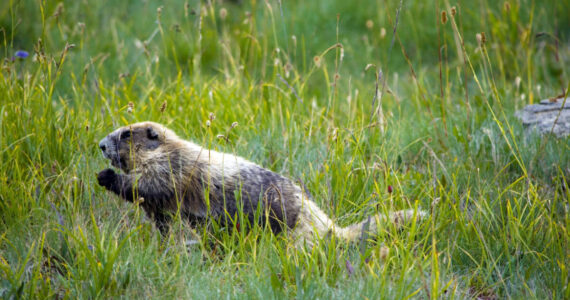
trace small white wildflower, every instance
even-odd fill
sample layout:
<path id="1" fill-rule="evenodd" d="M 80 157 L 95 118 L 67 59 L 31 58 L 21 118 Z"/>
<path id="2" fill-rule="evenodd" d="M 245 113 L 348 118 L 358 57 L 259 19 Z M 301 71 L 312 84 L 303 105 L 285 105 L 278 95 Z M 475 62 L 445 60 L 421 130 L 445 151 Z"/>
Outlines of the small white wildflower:
<path id="1" fill-rule="evenodd" d="M 228 12 L 226 8 L 221 8 L 219 12 L 219 15 L 222 20 L 226 19 L 226 18 L 228 14 Z"/>
<path id="2" fill-rule="evenodd" d="M 143 41 L 142 43 L 139 39 L 135 39 L 134 43 L 136 48 L 139 49 L 144 49 L 144 46 Z"/>
<path id="3" fill-rule="evenodd" d="M 285 73 L 285 77 L 288 78 L 289 78 L 290 72 L 292 70 L 293 66 L 289 63 L 288 63 L 284 65 Z"/>
<path id="4" fill-rule="evenodd" d="M 386 30 L 383 26 L 380 30 L 380 38 L 383 38 L 381 39 L 385 38 L 386 34 Z"/>

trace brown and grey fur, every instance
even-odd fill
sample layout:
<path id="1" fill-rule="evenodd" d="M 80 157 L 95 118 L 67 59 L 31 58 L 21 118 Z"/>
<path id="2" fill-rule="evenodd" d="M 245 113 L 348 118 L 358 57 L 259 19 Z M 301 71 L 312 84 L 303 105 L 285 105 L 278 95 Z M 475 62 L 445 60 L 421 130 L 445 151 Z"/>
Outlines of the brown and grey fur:
<path id="1" fill-rule="evenodd" d="M 192 224 L 203 222 L 208 218 L 214 218 L 225 224 L 231 225 L 240 210 L 253 223 L 259 207 L 261 214 L 258 222 L 263 223 L 267 220 L 273 232 L 278 233 L 284 229 L 288 230 L 296 242 L 311 244 L 315 238 L 333 234 L 342 240 L 353 241 L 361 235 L 362 224 L 355 224 L 345 228 L 337 226 L 307 195 L 302 189 L 291 180 L 235 155 L 213 151 L 179 138 L 174 132 L 159 124 L 151 122 L 142 122 L 120 128 L 112 132 L 99 143 L 105 157 L 111 160 L 112 165 L 122 170 L 124 174 L 117 173 L 111 169 L 106 169 L 97 174 L 99 184 L 130 202 L 141 199 L 141 204 L 149 217 L 153 218 L 157 227 L 164 233 L 167 229 L 169 216 L 179 211 L 182 216 Z M 398 226 L 415 215 L 421 217 L 425 214 L 421 211 L 405 210 L 391 213 L 387 216 L 376 216 L 372 218 L 369 227 L 370 232 L 377 232 L 381 224 L 392 223 Z"/>

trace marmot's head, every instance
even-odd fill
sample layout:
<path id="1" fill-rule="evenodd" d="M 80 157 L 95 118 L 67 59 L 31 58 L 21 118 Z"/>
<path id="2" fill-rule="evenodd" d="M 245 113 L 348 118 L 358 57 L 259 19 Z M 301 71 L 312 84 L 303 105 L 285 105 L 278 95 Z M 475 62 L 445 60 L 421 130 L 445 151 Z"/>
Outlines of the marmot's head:
<path id="1" fill-rule="evenodd" d="M 159 148 L 170 140 L 178 138 L 174 132 L 159 124 L 152 122 L 141 122 L 122 127 L 112 132 L 100 141 L 99 146 L 103 153 L 104 157 L 110 160 L 112 165 L 123 170 L 124 172 L 128 172 L 134 168 L 139 164 L 154 151 L 160 151 Z"/>

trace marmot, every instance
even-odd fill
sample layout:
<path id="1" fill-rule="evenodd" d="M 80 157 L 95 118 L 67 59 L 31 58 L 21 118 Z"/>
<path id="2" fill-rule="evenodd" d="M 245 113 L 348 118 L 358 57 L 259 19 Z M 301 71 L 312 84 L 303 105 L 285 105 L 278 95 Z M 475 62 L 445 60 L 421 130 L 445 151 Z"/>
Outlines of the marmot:
<path id="1" fill-rule="evenodd" d="M 121 169 L 125 174 L 116 173 L 113 169 L 105 169 L 98 174 L 97 179 L 99 184 L 130 202 L 142 198 L 141 206 L 163 234 L 167 231 L 169 217 L 179 211 L 183 218 L 193 224 L 213 218 L 226 225 L 233 225 L 237 218 L 237 212 L 242 211 L 252 225 L 257 214 L 260 224 L 267 223 L 275 234 L 287 229 L 296 242 L 312 244 L 315 238 L 333 234 L 342 240 L 353 241 L 361 235 L 363 223 L 355 224 L 345 228 L 337 226 L 310 198 L 300 187 L 291 180 L 235 155 L 213 151 L 179 138 L 174 132 L 159 124 L 151 122 L 142 122 L 119 128 L 108 135 L 98 144 L 105 158 L 109 159 L 114 167 Z M 390 222 L 398 226 L 415 216 L 421 218 L 426 214 L 421 211 L 404 210 L 391 213 L 387 216 L 378 215 L 370 219 L 368 230 L 373 233 L 377 232 L 382 223 Z"/>

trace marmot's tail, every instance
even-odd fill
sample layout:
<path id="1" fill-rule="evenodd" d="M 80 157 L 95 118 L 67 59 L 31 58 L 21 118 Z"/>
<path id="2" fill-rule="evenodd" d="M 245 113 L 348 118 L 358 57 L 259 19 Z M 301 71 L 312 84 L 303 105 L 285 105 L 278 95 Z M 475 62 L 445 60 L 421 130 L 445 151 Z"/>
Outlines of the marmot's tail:
<path id="1" fill-rule="evenodd" d="M 294 238 L 299 245 L 307 244 L 312 246 L 314 238 L 323 238 L 329 235 L 333 234 L 339 239 L 350 242 L 358 240 L 362 235 L 364 223 L 368 220 L 345 227 L 336 226 L 332 220 L 312 201 L 304 201 L 300 211 L 295 229 L 291 232 Z M 374 235 L 384 229 L 393 226 L 398 228 L 411 221 L 415 218 L 419 221 L 427 215 L 424 211 L 411 209 L 392 212 L 388 215 L 379 214 L 371 217 L 367 231 Z"/>
<path id="2" fill-rule="evenodd" d="M 408 223 L 411 223 L 414 218 L 419 221 L 427 215 L 424 211 L 418 210 L 416 211 L 411 209 L 409 210 L 403 210 L 392 212 L 387 216 L 378 214 L 370 217 L 370 221 L 368 225 L 364 224 L 369 221 L 367 219 L 359 223 L 357 223 L 344 228 L 338 227 L 333 229 L 336 236 L 342 240 L 351 241 L 356 241 L 362 236 L 363 230 L 367 230 L 371 234 L 375 234 L 386 228 L 394 227 L 399 228 Z M 369 229 L 365 229 L 367 225 Z"/>

